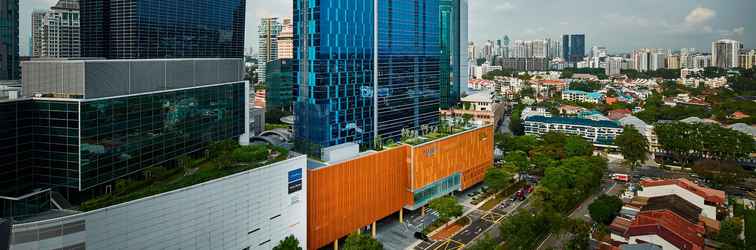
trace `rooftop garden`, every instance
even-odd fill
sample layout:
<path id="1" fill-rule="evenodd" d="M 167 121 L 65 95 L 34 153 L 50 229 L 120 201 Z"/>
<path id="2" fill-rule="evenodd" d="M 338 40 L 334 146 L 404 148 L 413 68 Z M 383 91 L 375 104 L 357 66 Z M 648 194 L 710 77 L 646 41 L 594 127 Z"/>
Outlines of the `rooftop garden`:
<path id="1" fill-rule="evenodd" d="M 414 146 L 429 142 L 463 132 L 470 128 L 472 124 L 469 122 L 472 120 L 472 116 L 468 114 L 461 118 L 454 118 L 450 119 L 442 118 L 437 126 L 422 126 L 420 131 L 408 130 L 402 130 L 401 143 Z"/>
<path id="2" fill-rule="evenodd" d="M 168 168 L 160 166 L 151 167 L 143 171 L 143 175 L 138 178 L 125 178 L 117 181 L 113 192 L 83 202 L 80 207 L 80 211 L 90 211 L 155 195 L 191 186 L 275 163 L 287 159 L 289 153 L 286 149 L 269 145 L 259 145 L 241 146 L 231 139 L 214 143 L 208 148 L 206 157 L 194 158 L 183 156 L 178 159 L 178 167 Z"/>

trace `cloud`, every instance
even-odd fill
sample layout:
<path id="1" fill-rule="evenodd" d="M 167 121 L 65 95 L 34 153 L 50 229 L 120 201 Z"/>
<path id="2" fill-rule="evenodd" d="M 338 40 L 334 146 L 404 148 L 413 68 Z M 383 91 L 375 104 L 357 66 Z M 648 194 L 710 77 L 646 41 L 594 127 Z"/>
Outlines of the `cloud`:
<path id="1" fill-rule="evenodd" d="M 745 28 L 741 26 L 742 27 L 737 27 L 733 29 L 729 30 L 719 30 L 720 36 L 727 37 L 739 38 L 744 36 L 745 30 Z"/>
<path id="2" fill-rule="evenodd" d="M 495 6 L 495 10 L 498 11 L 510 11 L 516 8 L 511 2 L 503 2 Z"/>
<path id="3" fill-rule="evenodd" d="M 697 25 L 706 23 L 713 19 L 716 15 L 716 11 L 713 10 L 708 8 L 702 7 L 697 7 L 690 11 L 690 12 L 685 18 L 685 23 L 691 25 Z"/>

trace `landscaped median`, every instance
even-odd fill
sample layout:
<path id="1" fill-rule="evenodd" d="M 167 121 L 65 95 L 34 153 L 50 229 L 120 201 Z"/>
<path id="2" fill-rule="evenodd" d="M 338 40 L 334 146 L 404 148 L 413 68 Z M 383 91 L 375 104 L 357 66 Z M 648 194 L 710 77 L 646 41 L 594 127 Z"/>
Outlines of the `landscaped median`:
<path id="1" fill-rule="evenodd" d="M 286 149 L 269 145 L 260 145 L 240 146 L 232 141 L 221 141 L 210 146 L 209 157 L 194 159 L 185 156 L 179 160 L 181 167 L 168 168 L 157 166 L 146 169 L 142 176 L 117 181 L 113 192 L 83 202 L 80 207 L 80 211 L 90 211 L 143 198 L 187 187 L 271 164 L 288 159 L 289 153 Z"/>

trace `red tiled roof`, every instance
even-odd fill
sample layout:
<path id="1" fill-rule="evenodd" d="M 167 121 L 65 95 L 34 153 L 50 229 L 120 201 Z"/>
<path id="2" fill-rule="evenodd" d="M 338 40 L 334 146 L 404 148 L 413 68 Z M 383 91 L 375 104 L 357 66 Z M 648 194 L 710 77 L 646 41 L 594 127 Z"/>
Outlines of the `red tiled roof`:
<path id="1" fill-rule="evenodd" d="M 652 211 L 641 212 L 636 218 L 625 233 L 624 237 L 647 235 L 656 235 L 664 239 L 670 243 L 681 249 L 694 250 L 702 250 L 705 244 L 703 234 L 705 233 L 705 229 L 703 225 L 691 223 L 678 215 L 668 210 L 656 210 Z"/>
<path id="2" fill-rule="evenodd" d="M 640 182 L 641 186 L 646 187 L 661 186 L 672 185 L 676 185 L 680 187 L 688 190 L 704 198 L 706 201 L 721 205 L 725 203 L 726 196 L 724 191 L 702 187 L 686 179 L 675 179 L 655 180 L 645 179 Z"/>

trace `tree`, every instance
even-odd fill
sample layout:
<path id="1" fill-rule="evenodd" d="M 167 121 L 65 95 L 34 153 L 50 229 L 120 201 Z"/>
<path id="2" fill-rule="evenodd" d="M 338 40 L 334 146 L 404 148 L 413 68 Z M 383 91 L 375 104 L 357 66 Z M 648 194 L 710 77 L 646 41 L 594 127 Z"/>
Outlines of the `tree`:
<path id="1" fill-rule="evenodd" d="M 584 156 L 588 156 L 592 155 L 593 151 L 593 145 L 589 142 L 582 138 L 577 136 L 570 136 L 566 138 L 564 146 L 567 157 Z"/>
<path id="2" fill-rule="evenodd" d="M 532 213 L 522 210 L 517 212 L 502 223 L 500 227 L 504 241 L 506 242 L 506 249 L 536 249 L 537 245 L 540 243 L 539 240 L 553 229 L 558 229 L 554 222 L 557 221 L 555 214 L 547 214 L 543 212 L 536 213 Z"/>
<path id="3" fill-rule="evenodd" d="M 692 168 L 697 175 L 712 181 L 717 185 L 721 187 L 740 183 L 746 174 L 745 170 L 735 162 L 730 161 L 706 160 L 702 160 L 695 163 Z"/>
<path id="4" fill-rule="evenodd" d="M 753 138 L 749 135 L 713 124 L 709 124 L 697 123 L 691 124 L 679 122 L 660 124 L 655 127 L 655 131 L 661 148 L 669 153 L 678 163 L 686 166 L 698 159 L 739 160 L 747 157 L 753 152 L 755 147 Z"/>
<path id="5" fill-rule="evenodd" d="M 366 234 L 351 234 L 346 240 L 343 249 L 346 250 L 381 250 L 384 248 L 380 242 Z"/>
<path id="6" fill-rule="evenodd" d="M 623 202 L 618 197 L 612 196 L 602 195 L 589 205 L 589 213 L 591 217 L 594 221 L 605 225 L 609 225 L 619 213 L 619 212 L 623 205 Z"/>
<path id="7" fill-rule="evenodd" d="M 483 238 L 479 239 L 476 243 L 465 249 L 469 250 L 494 250 L 498 248 L 498 242 L 492 238 L 488 234 L 483 237 Z"/>
<path id="8" fill-rule="evenodd" d="M 564 223 L 567 230 L 574 236 L 570 239 L 565 246 L 565 250 L 586 250 L 590 249 L 590 231 L 591 227 L 588 223 L 582 220 L 578 219 L 570 219 Z"/>
<path id="9" fill-rule="evenodd" d="M 463 206 L 459 204 L 455 197 L 450 195 L 448 195 L 432 200 L 428 206 L 439 213 L 439 219 L 444 220 L 442 221 L 447 221 L 453 218 L 461 216 L 463 213 Z"/>
<path id="10" fill-rule="evenodd" d="M 626 126 L 623 131 L 615 140 L 615 145 L 618 146 L 625 160 L 631 164 L 631 166 L 635 166 L 639 163 L 647 159 L 649 151 L 648 148 L 648 141 L 635 127 L 631 126 Z"/>
<path id="11" fill-rule="evenodd" d="M 469 127 L 470 125 L 470 121 L 473 119 L 473 115 L 469 114 L 465 114 L 462 116 L 463 120 L 464 127 Z"/>
<path id="12" fill-rule="evenodd" d="M 497 192 L 505 188 L 509 185 L 512 180 L 513 175 L 502 168 L 489 168 L 486 172 L 484 179 L 485 185 L 491 189 Z"/>
<path id="13" fill-rule="evenodd" d="M 719 232 L 715 238 L 718 241 L 726 245 L 721 249 L 742 249 L 744 244 L 743 240 L 740 239 L 740 235 L 742 232 L 743 225 L 743 221 L 739 218 L 728 218 L 721 223 Z"/>
<path id="14" fill-rule="evenodd" d="M 533 136 L 513 136 L 510 134 L 501 134 L 496 137 L 496 144 L 498 148 L 505 152 L 520 151 L 527 152 L 534 148 L 538 145 L 538 139 Z"/>
<path id="15" fill-rule="evenodd" d="M 504 160 L 508 163 L 512 164 L 517 167 L 517 168 L 520 173 L 524 173 L 528 171 L 530 169 L 530 165 L 528 157 L 526 153 L 518 150 L 518 151 L 509 152 L 505 157 Z"/>
<path id="16" fill-rule="evenodd" d="M 280 241 L 278 245 L 273 248 L 273 250 L 302 250 L 302 249 L 299 245 L 299 241 L 293 235 L 291 235 Z"/>

